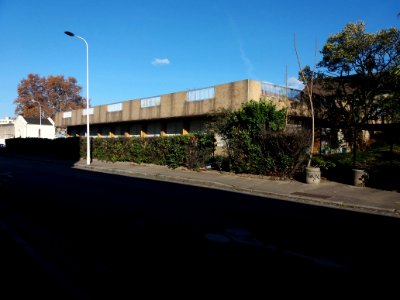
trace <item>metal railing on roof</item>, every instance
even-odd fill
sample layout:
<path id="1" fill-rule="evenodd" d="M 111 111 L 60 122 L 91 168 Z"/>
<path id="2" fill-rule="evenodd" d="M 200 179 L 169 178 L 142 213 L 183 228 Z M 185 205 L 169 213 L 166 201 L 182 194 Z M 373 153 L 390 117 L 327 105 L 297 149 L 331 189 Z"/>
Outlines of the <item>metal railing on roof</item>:
<path id="1" fill-rule="evenodd" d="M 280 98 L 286 98 L 292 101 L 299 101 L 300 99 L 301 90 L 296 89 L 277 85 L 270 83 L 261 81 L 261 87 L 262 93 L 261 93 L 263 97 Z"/>

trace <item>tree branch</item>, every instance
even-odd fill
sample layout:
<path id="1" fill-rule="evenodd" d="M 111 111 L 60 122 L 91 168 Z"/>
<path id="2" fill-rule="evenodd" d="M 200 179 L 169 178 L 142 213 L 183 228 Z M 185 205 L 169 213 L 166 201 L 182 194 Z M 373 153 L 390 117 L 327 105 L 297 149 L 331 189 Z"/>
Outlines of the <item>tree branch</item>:
<path id="1" fill-rule="evenodd" d="M 312 98 L 313 96 L 313 87 L 314 77 L 316 65 L 316 61 L 317 45 L 315 46 L 314 63 L 311 76 L 310 83 L 308 83 L 308 81 L 301 66 L 300 59 L 297 48 L 296 43 L 296 35 L 294 32 L 294 46 L 296 54 L 298 64 L 301 75 L 306 85 L 310 104 L 312 121 L 312 129 L 310 150 L 308 164 L 307 162 L 307 167 L 310 167 L 311 163 L 312 155 L 314 144 L 314 129 L 315 125 L 314 120 L 314 111 Z"/>

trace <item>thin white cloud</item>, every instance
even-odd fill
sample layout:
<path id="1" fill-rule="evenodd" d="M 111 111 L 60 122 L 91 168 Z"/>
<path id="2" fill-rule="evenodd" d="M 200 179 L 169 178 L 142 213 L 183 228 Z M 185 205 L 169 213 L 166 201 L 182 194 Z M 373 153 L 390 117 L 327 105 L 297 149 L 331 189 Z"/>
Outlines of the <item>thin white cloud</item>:
<path id="1" fill-rule="evenodd" d="M 263 81 L 263 83 L 265 83 L 273 85 L 275 83 L 268 81 Z"/>
<path id="2" fill-rule="evenodd" d="M 297 89 L 302 90 L 304 88 L 304 84 L 301 81 L 294 77 L 289 77 L 287 83 L 289 88 Z"/>
<path id="3" fill-rule="evenodd" d="M 239 47 L 240 57 L 245 69 L 246 75 L 249 79 L 256 79 L 256 75 L 254 73 L 254 66 L 251 60 L 247 55 L 244 48 L 241 36 L 238 30 L 238 25 L 237 27 L 236 22 L 232 16 L 228 13 L 225 14 L 227 14 L 227 18 L 232 31 L 233 35 L 236 39 Z"/>
<path id="4" fill-rule="evenodd" d="M 151 64 L 156 66 L 163 65 L 168 65 L 170 64 L 170 60 L 167 58 L 155 58 L 151 63 Z"/>
<path id="5" fill-rule="evenodd" d="M 239 48 L 241 56 L 242 61 L 245 67 L 247 75 L 251 79 L 255 79 L 256 77 L 254 74 L 254 67 L 251 61 L 248 57 L 245 52 L 241 41 L 239 39 Z"/>

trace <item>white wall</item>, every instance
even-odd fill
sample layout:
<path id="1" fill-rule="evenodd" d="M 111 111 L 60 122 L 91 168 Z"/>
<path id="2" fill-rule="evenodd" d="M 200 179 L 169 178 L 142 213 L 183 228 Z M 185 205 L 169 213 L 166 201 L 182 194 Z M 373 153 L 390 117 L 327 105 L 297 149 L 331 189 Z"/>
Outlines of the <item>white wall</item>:
<path id="1" fill-rule="evenodd" d="M 27 131 L 28 137 L 38 137 L 50 139 L 54 139 L 55 137 L 55 127 L 51 125 L 44 125 L 28 124 L 27 127 Z M 39 134 L 39 128 L 40 130 L 40 137 Z"/>
<path id="2" fill-rule="evenodd" d="M 18 116 L 15 121 L 15 138 L 26 138 L 27 136 L 27 123 L 23 117 L 22 116 Z"/>
<path id="3" fill-rule="evenodd" d="M 20 137 L 22 138 L 33 137 L 39 137 L 39 128 L 41 132 L 40 136 L 41 138 L 54 139 L 55 137 L 55 129 L 54 122 L 49 118 L 48 120 L 54 125 L 49 125 L 29 124 L 26 121 L 22 116 L 18 116 L 15 122 L 15 136 L 16 138 Z"/>

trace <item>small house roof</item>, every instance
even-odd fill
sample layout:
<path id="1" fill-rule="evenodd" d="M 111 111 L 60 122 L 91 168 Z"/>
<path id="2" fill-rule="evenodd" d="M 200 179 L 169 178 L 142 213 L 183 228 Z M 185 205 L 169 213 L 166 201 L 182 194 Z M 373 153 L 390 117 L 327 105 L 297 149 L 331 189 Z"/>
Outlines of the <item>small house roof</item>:
<path id="1" fill-rule="evenodd" d="M 40 120 L 39 118 L 25 117 L 24 118 L 28 124 L 34 124 L 38 125 L 40 124 Z M 41 124 L 44 125 L 52 125 L 50 126 L 54 125 L 46 118 L 47 119 L 42 118 L 41 120 Z"/>

